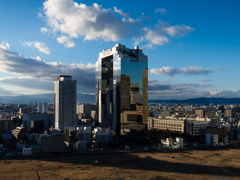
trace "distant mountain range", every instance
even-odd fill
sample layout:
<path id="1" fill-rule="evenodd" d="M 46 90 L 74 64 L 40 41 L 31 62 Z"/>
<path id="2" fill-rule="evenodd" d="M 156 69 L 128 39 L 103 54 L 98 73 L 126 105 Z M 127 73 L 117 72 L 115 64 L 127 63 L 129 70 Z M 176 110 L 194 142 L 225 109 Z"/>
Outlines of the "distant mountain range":
<path id="1" fill-rule="evenodd" d="M 240 98 L 208 98 L 200 97 L 202 98 L 197 98 L 182 100 L 150 100 L 147 102 L 152 103 L 167 103 L 184 104 L 198 104 L 207 105 L 211 104 L 211 103 L 215 105 L 222 104 L 240 104 Z"/>
<path id="2" fill-rule="evenodd" d="M 215 105 L 222 104 L 240 104 L 240 98 L 208 98 L 200 97 L 202 98 L 197 98 L 182 100 L 150 100 L 147 102 L 152 103 L 166 103 L 185 104 L 198 104 L 207 105 L 211 104 L 211 103 Z M 15 103 L 28 104 L 30 100 L 34 102 L 35 100 L 39 103 L 45 103 L 43 102 L 50 103 L 54 103 L 54 93 L 50 93 L 48 94 L 26 95 L 14 96 L 0 96 L 0 103 L 6 103 L 4 104 L 11 103 Z M 77 102 L 91 103 L 95 103 L 95 95 L 93 95 L 77 93 Z"/>
<path id="3" fill-rule="evenodd" d="M 16 103 L 23 104 L 28 104 L 30 100 L 31 101 L 34 102 L 35 100 L 39 103 L 54 103 L 54 93 L 51 93 L 47 94 L 41 94 L 29 95 L 11 96 L 0 96 L 0 103 L 4 103 L 6 104 L 11 103 L 18 104 Z M 95 95 L 93 95 L 77 93 L 77 102 L 91 103 L 95 103 Z"/>

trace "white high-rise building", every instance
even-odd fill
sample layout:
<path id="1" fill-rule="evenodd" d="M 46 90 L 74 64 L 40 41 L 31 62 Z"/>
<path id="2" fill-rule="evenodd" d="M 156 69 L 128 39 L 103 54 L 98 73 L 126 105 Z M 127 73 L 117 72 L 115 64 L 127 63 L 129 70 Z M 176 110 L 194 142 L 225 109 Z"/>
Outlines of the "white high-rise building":
<path id="1" fill-rule="evenodd" d="M 44 113 L 48 112 L 48 104 L 46 103 L 38 103 L 38 112 Z"/>
<path id="2" fill-rule="evenodd" d="M 66 127 L 70 127 L 76 125 L 77 125 L 76 114 L 76 90 L 77 92 L 76 84 L 76 80 L 72 80 L 72 76 L 66 75 L 61 75 L 57 77 L 57 82 L 56 80 L 54 84 L 55 100 L 55 128 L 58 129 L 63 129 Z"/>

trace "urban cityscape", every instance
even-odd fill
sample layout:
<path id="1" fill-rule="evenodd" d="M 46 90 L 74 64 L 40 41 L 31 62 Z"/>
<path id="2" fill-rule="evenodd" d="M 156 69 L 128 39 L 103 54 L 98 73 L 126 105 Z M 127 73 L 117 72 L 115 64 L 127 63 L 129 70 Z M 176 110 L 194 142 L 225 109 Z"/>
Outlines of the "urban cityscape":
<path id="1" fill-rule="evenodd" d="M 195 46 L 193 35 L 199 28 L 185 25 L 171 25 L 162 18 L 175 21 L 166 17 L 171 14 L 170 3 L 158 2 L 156 5 L 169 7 L 169 12 L 164 8 L 157 8 L 152 5 L 146 8 L 146 14 L 153 10 L 154 16 L 149 16 L 142 13 L 140 17 L 132 19 L 121 4 L 111 2 L 112 8 L 102 2 L 102 6 L 94 2 L 83 2 L 71 0 L 43 0 L 39 2 L 32 2 L 25 7 L 26 0 L 22 3 L 16 2 L 13 8 L 27 16 L 28 10 L 38 6 L 36 17 L 41 21 L 39 36 L 42 42 L 34 41 L 19 41 L 20 46 L 10 38 L 4 37 L 3 33 L 8 34 L 6 30 L 0 30 L 0 174 L 0 179 L 102 179 L 146 179 L 150 180 L 167 179 L 240 179 L 240 92 L 237 81 L 238 73 L 236 68 L 239 57 L 239 42 L 228 40 L 233 38 L 230 34 L 227 41 L 215 43 L 225 43 L 233 49 L 226 51 L 206 40 L 206 46 L 214 51 L 218 48 L 219 60 L 204 59 L 202 63 L 198 58 L 184 61 L 179 55 L 186 52 L 185 58 L 194 57 L 189 50 L 199 52 L 200 57 L 212 56 L 210 50 L 198 47 L 202 42 Z M 225 13 L 229 17 L 239 14 L 236 8 L 239 3 L 233 0 L 228 3 L 220 0 L 216 12 L 226 6 L 230 8 Z M 9 8 L 9 2 L 0 2 L 0 15 Z M 149 24 L 157 15 L 161 15 L 154 28 Z M 173 43 L 180 50 L 176 50 L 177 56 L 170 53 Z M 82 58 L 88 57 L 92 59 L 89 63 L 79 60 L 78 55 Z M 47 59 L 53 52 L 55 60 L 43 60 L 38 54 Z M 191 2 L 187 0 L 183 2 L 196 6 L 204 2 Z M 30 28 L 26 37 L 37 37 Z M 52 50 L 42 41 L 48 38 L 52 40 L 47 41 Z M 11 43 L 13 49 L 18 49 L 19 53 L 9 48 Z M 193 19 L 186 15 L 182 20 Z M 179 40 L 191 35 L 189 40 Z M 31 19 L 28 23 L 40 23 Z M 176 7 L 181 4 L 180 2 L 174 1 Z M 6 21 L 0 22 L 10 28 Z M 222 61 L 229 61 L 224 67 Z M 240 30 L 240 26 L 236 24 L 236 30 Z M 14 34 L 22 38 L 26 35 Z M 203 35 L 206 30 L 199 29 Z M 208 4 L 213 7 L 217 2 Z M 32 49 L 24 50 L 27 46 Z M 134 40 L 130 44 L 127 40 Z M 163 46 L 170 46 L 165 50 Z M 142 9 L 145 5 L 139 5 Z M 135 13 L 141 12 L 135 9 Z M 24 34 L 26 30 L 20 31 Z"/>

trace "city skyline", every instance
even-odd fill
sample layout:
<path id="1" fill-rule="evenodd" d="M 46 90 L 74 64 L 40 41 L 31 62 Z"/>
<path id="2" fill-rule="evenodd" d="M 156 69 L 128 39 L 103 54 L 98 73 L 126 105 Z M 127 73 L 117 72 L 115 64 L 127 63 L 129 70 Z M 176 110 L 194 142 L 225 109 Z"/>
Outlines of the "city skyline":
<path id="1" fill-rule="evenodd" d="M 239 26 L 236 22 L 239 15 L 237 8 L 240 3 L 233 0 L 228 2 L 224 1 L 185 1 L 181 3 L 177 1 L 149 3 L 147 7 L 144 3 L 131 2 L 130 5 L 135 6 L 134 10 L 120 2 L 63 0 L 63 1 L 50 0 L 34 2 L 10 0 L 0 2 L 0 15 L 5 18 L 0 19 L 1 26 L 0 31 L 0 96 L 14 96 L 28 94 L 54 93 L 53 83 L 57 75 L 64 74 L 72 75 L 77 81 L 78 93 L 95 95 L 95 64 L 99 53 L 104 49 L 108 49 L 118 43 L 123 44 L 132 49 L 136 44 L 148 55 L 149 61 L 148 69 L 149 85 L 149 99 L 184 99 L 200 97 L 222 97 L 227 98 L 240 97 L 240 88 L 237 82 L 238 71 L 239 43 L 240 38 L 238 34 Z"/>

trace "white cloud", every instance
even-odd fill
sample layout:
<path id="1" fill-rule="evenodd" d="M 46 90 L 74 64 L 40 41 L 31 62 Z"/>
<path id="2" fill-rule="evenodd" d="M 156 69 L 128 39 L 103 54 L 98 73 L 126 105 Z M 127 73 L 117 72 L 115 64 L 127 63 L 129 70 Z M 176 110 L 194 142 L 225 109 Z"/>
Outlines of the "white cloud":
<path id="1" fill-rule="evenodd" d="M 169 14 L 167 10 L 163 8 L 159 8 L 155 10 L 155 13 L 165 14 Z"/>
<path id="2" fill-rule="evenodd" d="M 43 18 L 43 15 L 40 13 L 38 13 L 38 17 L 41 18 Z"/>
<path id="3" fill-rule="evenodd" d="M 154 49 L 155 48 L 152 44 L 148 43 L 150 44 L 147 44 L 143 46 L 141 46 L 141 49 L 146 49 L 144 48 L 149 49 Z"/>
<path id="4" fill-rule="evenodd" d="M 161 75 L 159 74 L 166 76 L 171 76 L 171 77 L 175 75 L 176 74 L 192 75 L 209 74 L 211 71 L 208 69 L 203 69 L 199 66 L 188 66 L 190 67 L 186 67 L 184 68 L 182 67 L 178 69 L 177 68 L 167 67 L 163 67 L 159 69 L 151 69 L 150 71 L 151 73 Z"/>
<path id="5" fill-rule="evenodd" d="M 0 48 L 4 50 L 8 50 L 10 47 L 9 43 L 5 42 L 1 42 L 3 43 L 0 43 Z"/>
<path id="6" fill-rule="evenodd" d="M 84 64 L 66 64 L 59 62 L 46 62 L 39 57 L 34 58 L 30 57 L 25 57 L 22 55 L 12 51 L 10 51 L 0 47 L 0 71 L 13 74 L 20 76 L 16 78 L 8 78 L 0 79 L 0 83 L 6 83 L 18 86 L 30 86 L 36 89 L 41 89 L 40 84 L 44 90 L 49 90 L 48 86 L 53 85 L 53 81 L 55 81 L 58 75 L 72 75 L 74 80 L 76 79 L 81 92 L 90 93 L 95 92 L 95 65 L 90 63 L 86 65 Z M 22 83 L 27 82 L 29 83 Z"/>
<path id="7" fill-rule="evenodd" d="M 154 31 L 153 31 L 149 28 L 144 28 L 144 35 L 145 39 L 149 40 L 150 43 L 156 45 L 162 45 L 166 43 L 169 43 L 170 41 L 171 40 L 164 35 L 158 32 Z"/>
<path id="8" fill-rule="evenodd" d="M 44 43 L 35 41 L 36 42 L 25 42 L 22 44 L 26 45 L 30 47 L 34 47 L 40 52 L 42 52 L 46 54 L 50 54 L 51 52 L 51 50 L 47 47 L 46 46 Z"/>
<path id="9" fill-rule="evenodd" d="M 126 39 L 144 39 L 148 44 L 157 45 L 162 45 L 171 41 L 166 35 L 171 37 L 175 37 L 180 36 L 187 34 L 193 30 L 190 26 L 180 25 L 173 26 L 167 25 L 168 23 L 161 20 L 161 24 L 158 22 L 155 29 L 147 27 L 142 23 L 141 19 L 146 19 L 150 20 L 152 18 L 147 17 L 142 14 L 138 19 L 132 19 L 129 14 L 120 9 L 117 9 L 117 7 L 113 7 L 113 9 L 106 9 L 99 5 L 95 3 L 91 6 L 87 6 L 86 4 L 79 4 L 72 0 L 63 0 L 59 1 L 55 0 L 46 0 L 43 4 L 44 15 L 44 19 L 49 27 L 48 32 L 56 33 L 59 32 L 62 37 L 66 37 L 70 43 L 63 44 L 67 47 L 72 47 L 76 44 L 70 39 L 75 38 L 83 38 L 84 41 L 98 40 L 111 41 L 116 41 Z M 60 39 L 59 42 L 63 42 Z"/>
<path id="10" fill-rule="evenodd" d="M 65 36 L 60 36 L 62 37 L 58 37 L 57 40 L 59 43 L 64 44 L 65 47 L 68 48 L 75 47 L 75 45 L 74 41 L 73 41 L 69 38 Z"/>
<path id="11" fill-rule="evenodd" d="M 45 34 L 47 31 L 48 33 L 48 29 L 45 27 L 44 27 L 40 29 L 41 32 Z"/>
<path id="12" fill-rule="evenodd" d="M 114 12 L 118 13 L 119 14 L 124 17 L 129 17 L 129 14 L 128 13 L 124 13 L 121 9 L 117 9 L 117 7 L 114 7 Z"/>

